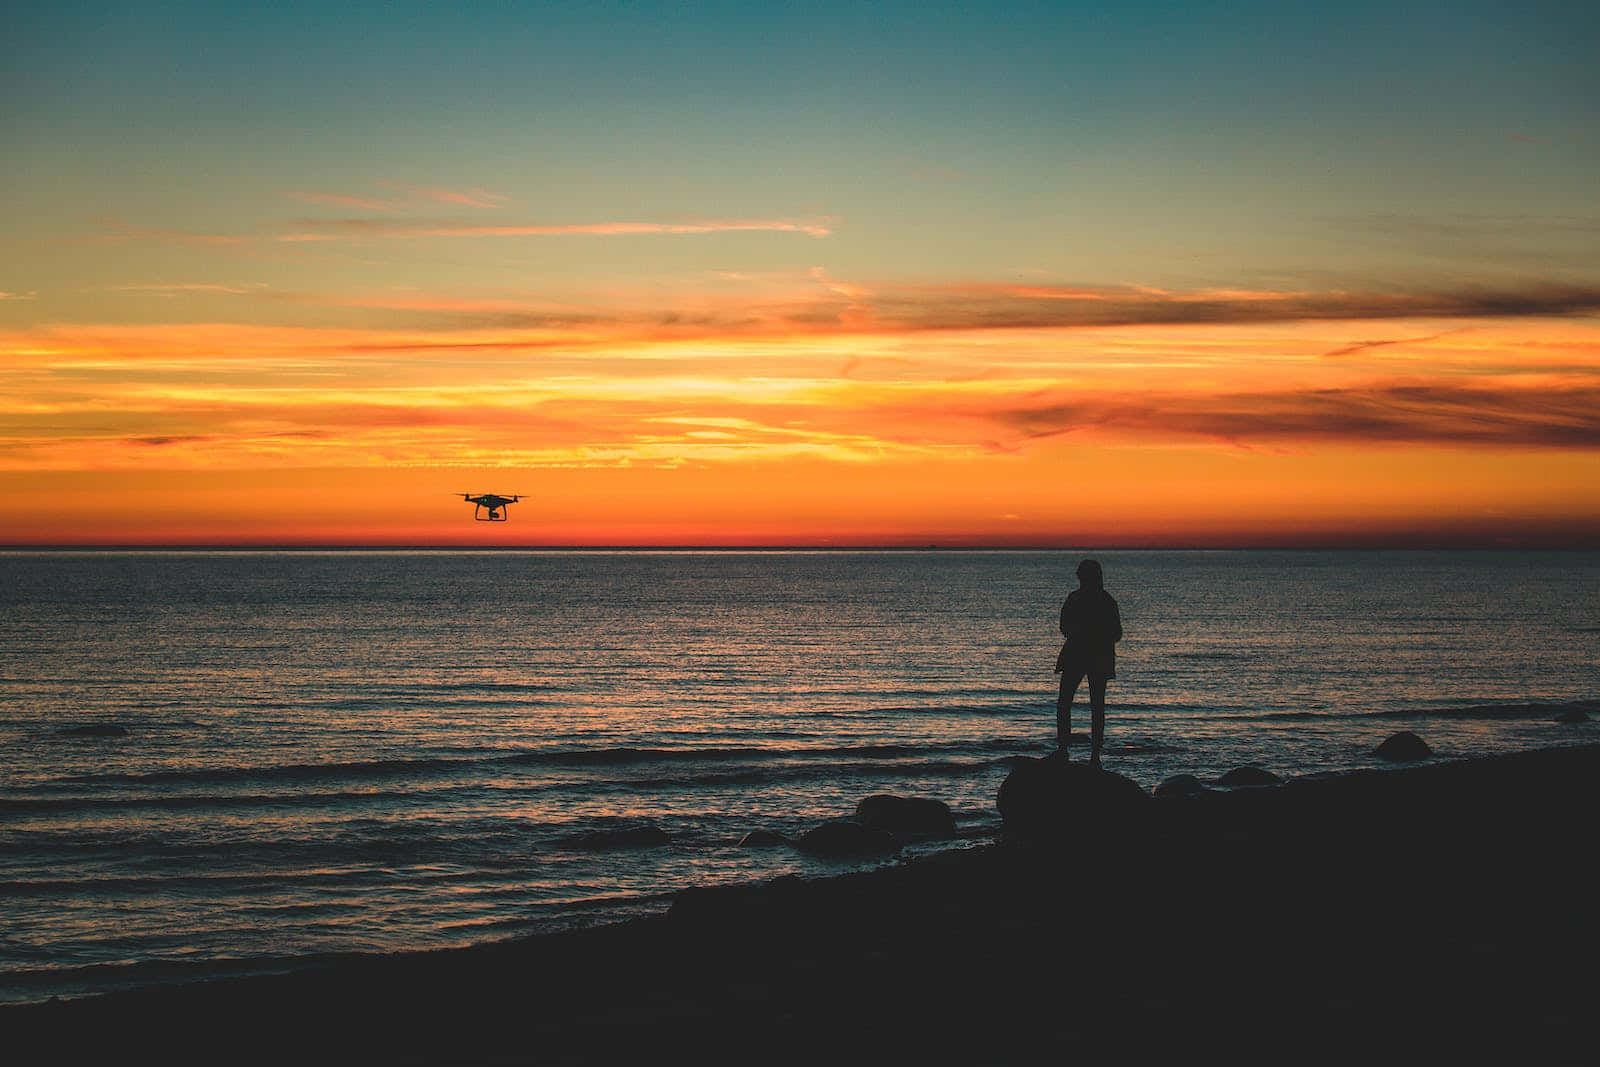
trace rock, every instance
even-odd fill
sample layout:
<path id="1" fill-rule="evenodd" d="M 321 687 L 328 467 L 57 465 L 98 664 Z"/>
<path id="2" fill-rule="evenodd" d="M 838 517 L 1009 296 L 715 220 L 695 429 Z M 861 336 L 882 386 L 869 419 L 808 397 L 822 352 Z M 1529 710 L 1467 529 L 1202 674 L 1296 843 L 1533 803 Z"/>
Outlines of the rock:
<path id="1" fill-rule="evenodd" d="M 1114 827 L 1144 814 L 1149 797 L 1137 783 L 1120 775 L 1067 760 L 1058 754 L 1018 765 L 1003 782 L 996 800 L 1007 831 L 1027 836 L 1059 836 Z"/>
<path id="2" fill-rule="evenodd" d="M 955 819 L 948 806 L 940 800 L 925 798 L 907 798 L 885 794 L 876 794 L 863 799 L 856 808 L 856 820 L 864 826 L 906 836 L 947 838 L 955 836 Z"/>
<path id="3" fill-rule="evenodd" d="M 871 828 L 850 820 L 832 820 L 805 832 L 794 843 L 801 850 L 820 856 L 843 856 L 866 855 L 893 851 L 898 847 L 892 834 L 884 830 Z"/>
<path id="4" fill-rule="evenodd" d="M 1268 786 L 1282 784 L 1282 779 L 1273 773 L 1256 766 L 1243 766 L 1231 770 L 1218 779 L 1217 784 L 1228 787 L 1257 786 Z"/>
<path id="5" fill-rule="evenodd" d="M 126 727 L 116 724 L 90 724 L 88 725 L 74 726 L 61 728 L 56 732 L 61 736 L 86 737 L 128 737 L 129 731 Z"/>
<path id="6" fill-rule="evenodd" d="M 1210 791 L 1208 787 L 1192 774 L 1179 774 L 1165 779 L 1154 788 L 1152 795 L 1158 798 L 1179 798 L 1196 796 Z"/>
<path id="7" fill-rule="evenodd" d="M 584 851 L 601 851 L 614 849 L 655 847 L 670 843 L 670 836 L 653 822 L 639 825 L 602 829 L 562 839 L 555 844 L 557 848 Z"/>
<path id="8" fill-rule="evenodd" d="M 764 830 L 756 830 L 743 835 L 738 844 L 740 848 L 767 847 L 789 845 L 791 840 L 783 835 L 772 831 Z"/>
<path id="9" fill-rule="evenodd" d="M 1553 722 L 1564 724 L 1575 724 L 1589 721 L 1590 717 L 1584 709 L 1575 707 L 1563 711 L 1554 717 Z"/>
<path id="10" fill-rule="evenodd" d="M 1420 737 L 1409 731 L 1401 731 L 1392 735 L 1373 750 L 1373 755 L 1386 760 L 1397 762 L 1410 762 L 1428 758 L 1433 754 L 1431 749 Z"/>

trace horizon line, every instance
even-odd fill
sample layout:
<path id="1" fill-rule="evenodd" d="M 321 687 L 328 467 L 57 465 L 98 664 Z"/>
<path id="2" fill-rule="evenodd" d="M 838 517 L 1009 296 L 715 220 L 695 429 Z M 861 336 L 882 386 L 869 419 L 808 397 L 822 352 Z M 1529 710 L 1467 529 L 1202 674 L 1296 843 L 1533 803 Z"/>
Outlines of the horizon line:
<path id="1" fill-rule="evenodd" d="M 1517 542 L 1473 540 L 1454 541 L 1440 540 L 1381 542 L 1233 543 L 1203 542 L 1164 544 L 986 544 L 954 543 L 891 544 L 873 543 L 825 545 L 798 543 L 742 544 L 503 544 L 309 543 L 226 542 L 186 543 L 0 543 L 0 552 L 467 552 L 666 553 L 724 552 L 729 553 L 834 552 L 1077 552 L 1274 551 L 1593 551 L 1600 550 L 1600 536 L 1576 540 Z"/>

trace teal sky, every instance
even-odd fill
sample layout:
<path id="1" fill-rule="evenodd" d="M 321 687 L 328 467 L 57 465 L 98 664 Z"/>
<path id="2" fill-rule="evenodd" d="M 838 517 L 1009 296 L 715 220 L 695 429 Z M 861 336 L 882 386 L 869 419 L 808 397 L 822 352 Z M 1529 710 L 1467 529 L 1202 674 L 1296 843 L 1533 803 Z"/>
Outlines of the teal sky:
<path id="1" fill-rule="evenodd" d="M 827 242 L 720 234 L 689 242 L 554 240 L 535 255 L 520 249 L 386 247 L 381 264 L 359 263 L 363 284 L 400 283 L 426 258 L 431 283 L 566 286 L 669 279 L 707 270 L 808 270 L 875 279 L 1042 279 L 1100 284 L 1293 288 L 1307 284 L 1407 285 L 1593 278 L 1600 160 L 1600 13 L 1582 4 L 1122 5 L 736 4 L 219 5 L 47 3 L 13 14 L 3 75 L 7 260 L 0 291 L 40 294 L 21 315 L 94 316 L 93 308 L 63 306 L 61 287 L 169 282 L 218 266 L 194 247 L 104 247 L 93 257 L 74 244 L 119 228 L 233 235 L 337 212 L 290 195 L 394 196 L 396 185 L 491 191 L 520 223 L 822 216 L 836 221 Z M 266 260 L 234 265 L 235 279 L 344 285 L 356 266 L 333 254 L 315 266 Z M 481 221 L 481 210 L 457 207 L 431 215 Z"/>

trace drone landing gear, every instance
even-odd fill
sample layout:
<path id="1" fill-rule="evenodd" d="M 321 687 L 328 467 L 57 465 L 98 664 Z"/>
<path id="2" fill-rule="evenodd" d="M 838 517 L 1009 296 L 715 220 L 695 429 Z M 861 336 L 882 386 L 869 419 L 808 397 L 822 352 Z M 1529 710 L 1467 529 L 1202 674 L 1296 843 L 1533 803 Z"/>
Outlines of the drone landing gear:
<path id="1" fill-rule="evenodd" d="M 503 522 L 508 520 L 508 514 L 498 508 L 485 508 L 480 504 L 475 509 L 474 517 L 475 521 L 496 522 Z"/>

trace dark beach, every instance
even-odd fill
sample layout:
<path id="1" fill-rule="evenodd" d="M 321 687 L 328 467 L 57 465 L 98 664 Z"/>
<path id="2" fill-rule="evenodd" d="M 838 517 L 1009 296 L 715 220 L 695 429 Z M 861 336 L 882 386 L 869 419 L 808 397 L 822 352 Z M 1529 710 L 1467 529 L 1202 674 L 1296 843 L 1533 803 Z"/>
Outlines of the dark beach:
<path id="1" fill-rule="evenodd" d="M 680 895 L 668 916 L 472 949 L 341 961 L 291 975 L 227 980 L 0 1010 L 0 1028 L 11 1062 L 193 1062 L 548 1063 L 780 1061 L 1027 1063 L 1094 1055 L 1115 1062 L 1166 1062 L 1175 1057 L 1279 1062 L 1492 1060 L 1528 1063 L 1593 1063 L 1591 1019 L 1599 926 L 1591 898 L 1592 823 L 1600 788 L 1600 745 L 1585 745 L 1148 801 L 1139 817 L 1099 820 L 1088 810 L 1067 840 L 1003 840 L 863 874 Z"/>

